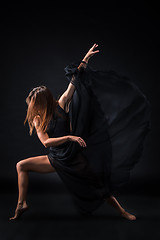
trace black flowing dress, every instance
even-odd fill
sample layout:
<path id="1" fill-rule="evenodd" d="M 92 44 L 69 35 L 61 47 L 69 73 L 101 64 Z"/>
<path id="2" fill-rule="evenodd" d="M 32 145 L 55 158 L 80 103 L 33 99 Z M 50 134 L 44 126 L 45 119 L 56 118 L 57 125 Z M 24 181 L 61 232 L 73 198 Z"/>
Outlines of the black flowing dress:
<path id="1" fill-rule="evenodd" d="M 151 104 L 139 88 L 130 79 L 123 77 L 112 71 L 97 71 L 88 66 L 80 70 L 76 70 L 80 63 L 72 63 L 65 68 L 65 74 L 67 78 L 75 87 L 75 91 L 67 114 L 58 104 L 57 109 L 61 116 L 54 114 L 53 119 L 50 123 L 47 132 L 50 137 L 58 137 L 68 135 L 80 136 L 85 140 L 87 147 L 81 147 L 78 142 L 69 141 L 56 147 L 50 147 L 48 157 L 50 162 L 57 172 L 60 177 L 71 193 L 75 204 L 80 212 L 84 214 L 90 214 L 95 210 L 103 203 L 105 198 L 110 196 L 114 192 L 118 191 L 119 187 L 123 186 L 129 182 L 131 171 L 135 165 L 141 158 L 144 146 L 144 141 L 147 134 L 151 129 Z M 71 123 L 72 129 L 69 128 Z"/>

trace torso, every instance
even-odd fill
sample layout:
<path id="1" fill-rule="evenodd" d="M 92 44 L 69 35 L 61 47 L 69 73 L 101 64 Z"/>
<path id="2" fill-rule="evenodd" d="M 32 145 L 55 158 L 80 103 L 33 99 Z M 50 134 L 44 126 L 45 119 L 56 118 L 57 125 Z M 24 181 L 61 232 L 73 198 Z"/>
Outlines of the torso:
<path id="1" fill-rule="evenodd" d="M 66 113 L 62 107 L 59 106 L 61 105 L 57 105 L 57 110 L 62 116 L 62 117 L 55 113 L 53 117 L 48 126 L 47 131 L 49 137 L 59 137 L 67 135 L 71 134 L 70 133 L 70 124 L 69 113 Z"/>

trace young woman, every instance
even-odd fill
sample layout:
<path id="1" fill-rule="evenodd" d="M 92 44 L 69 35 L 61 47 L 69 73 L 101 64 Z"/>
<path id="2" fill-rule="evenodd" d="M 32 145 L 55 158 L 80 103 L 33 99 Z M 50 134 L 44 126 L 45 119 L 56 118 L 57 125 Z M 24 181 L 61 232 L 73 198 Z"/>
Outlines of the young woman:
<path id="1" fill-rule="evenodd" d="M 8 219 L 13 220 L 18 219 L 24 211 L 28 210 L 27 199 L 28 177 L 29 171 L 45 173 L 57 172 L 64 183 L 72 194 L 75 205 L 82 214 L 90 214 L 103 203 L 106 202 L 113 206 L 121 216 L 129 220 L 135 220 L 136 216 L 132 215 L 124 209 L 113 195 L 113 191 L 119 186 L 129 181 L 129 173 L 142 154 L 144 138 L 150 129 L 149 124 L 150 104 L 144 95 L 133 82 L 112 72 L 92 70 L 88 65 L 89 59 L 94 55 L 99 52 L 97 44 L 94 44 L 80 63 L 71 64 L 65 68 L 66 77 L 70 82 L 67 89 L 58 100 L 55 100 L 50 91 L 46 86 L 40 86 L 35 88 L 31 91 L 26 99 L 28 107 L 27 115 L 25 121 L 28 121 L 31 136 L 35 127 L 38 138 L 44 146 L 49 149 L 49 154 L 42 156 L 32 157 L 19 161 L 16 165 L 18 176 L 18 184 L 19 192 L 18 201 L 14 216 Z"/>

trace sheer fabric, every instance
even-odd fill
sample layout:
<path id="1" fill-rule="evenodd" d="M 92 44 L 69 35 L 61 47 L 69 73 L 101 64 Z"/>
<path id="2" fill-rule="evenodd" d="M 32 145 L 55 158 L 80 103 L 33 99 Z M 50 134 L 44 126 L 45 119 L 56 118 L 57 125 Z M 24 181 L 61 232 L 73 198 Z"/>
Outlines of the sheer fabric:
<path id="1" fill-rule="evenodd" d="M 83 68 L 79 71 L 77 69 L 80 63 L 72 63 L 65 68 L 65 74 L 68 81 L 75 85 L 75 91 L 69 109 L 69 117 L 72 127 L 69 135 L 81 136 L 85 141 L 88 147 L 84 148 L 75 142 L 69 142 L 60 148 L 54 148 L 48 155 L 52 165 L 56 168 L 57 172 L 68 188 L 71 192 L 75 203 L 79 210 L 84 213 L 90 213 L 98 207 L 104 202 L 104 198 L 110 196 L 113 192 L 118 191 L 118 188 L 128 183 L 130 178 L 130 173 L 136 163 L 138 163 L 142 155 L 144 146 L 144 141 L 147 134 L 151 129 L 151 122 L 150 118 L 151 110 L 151 105 L 146 97 L 134 82 L 125 77 L 120 76 L 116 73 L 112 71 L 103 71 L 93 70 L 91 67 Z"/>

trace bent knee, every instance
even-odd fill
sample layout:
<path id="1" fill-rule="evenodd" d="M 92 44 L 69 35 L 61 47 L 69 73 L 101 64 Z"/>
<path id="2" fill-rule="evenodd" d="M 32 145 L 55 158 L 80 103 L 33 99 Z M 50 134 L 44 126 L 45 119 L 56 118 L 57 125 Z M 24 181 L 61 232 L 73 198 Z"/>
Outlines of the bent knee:
<path id="1" fill-rule="evenodd" d="M 17 162 L 16 165 L 17 172 L 23 171 L 27 170 L 25 169 L 25 165 L 22 159 L 21 161 Z"/>

